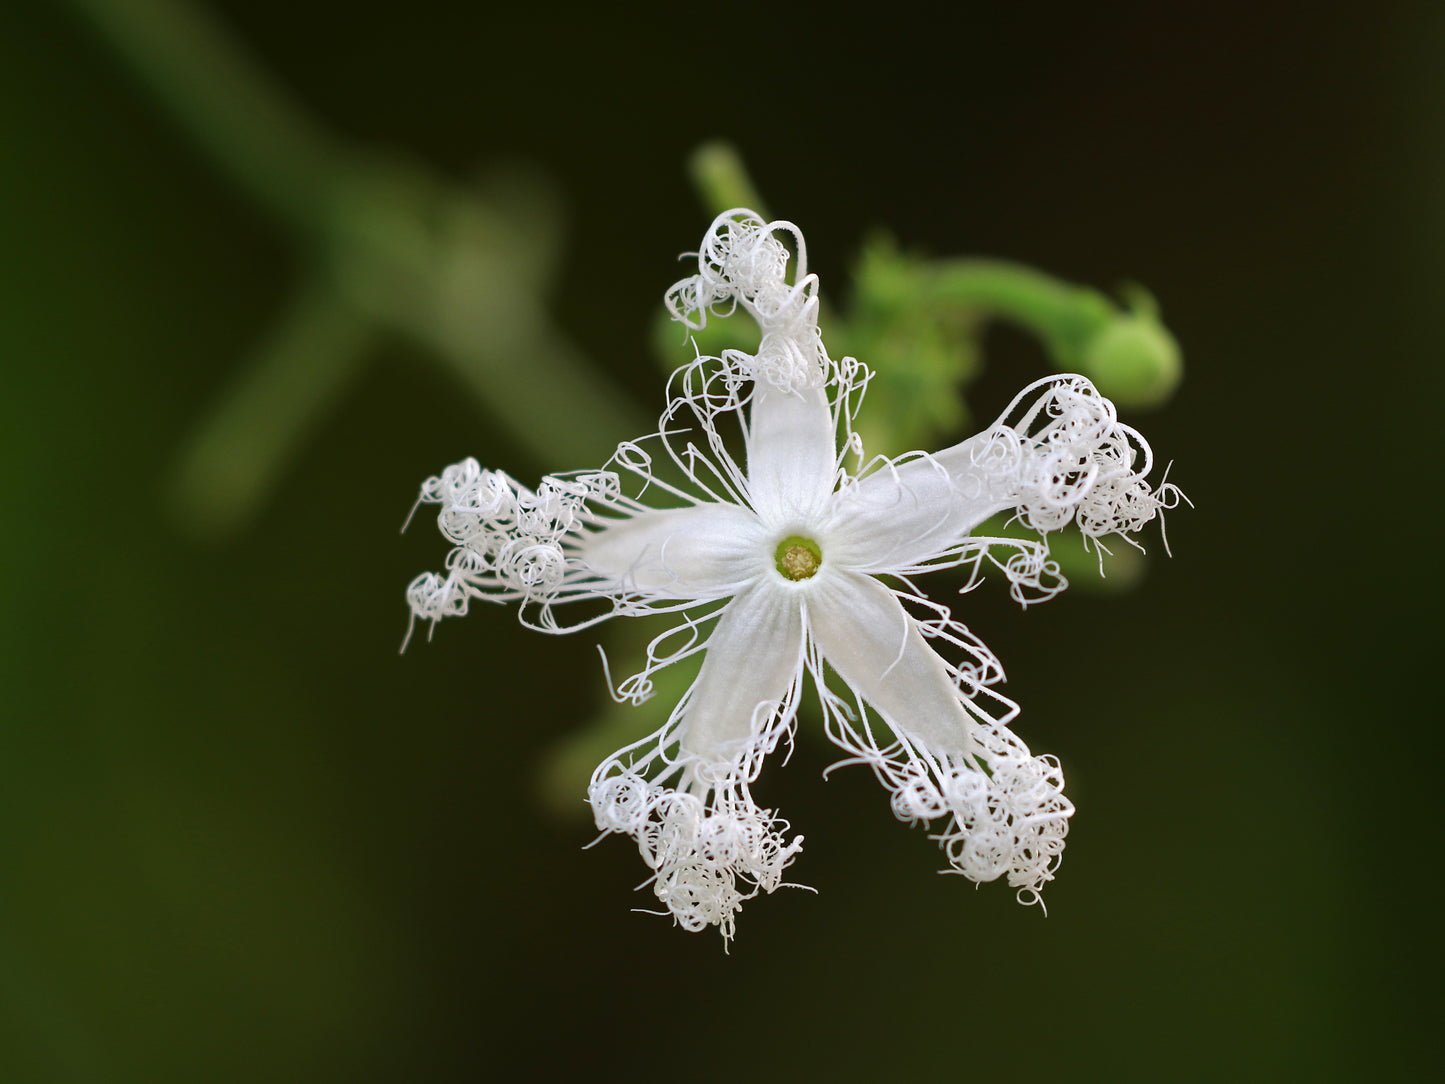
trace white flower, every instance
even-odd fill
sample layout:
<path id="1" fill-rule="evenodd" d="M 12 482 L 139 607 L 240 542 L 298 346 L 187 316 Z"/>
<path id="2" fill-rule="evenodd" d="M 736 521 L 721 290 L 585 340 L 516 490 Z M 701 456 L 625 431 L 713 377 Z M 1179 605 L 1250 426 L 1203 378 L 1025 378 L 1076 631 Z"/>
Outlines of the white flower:
<path id="1" fill-rule="evenodd" d="M 742 901 L 777 889 L 803 841 L 749 793 L 766 756 L 792 735 L 806 674 L 819 694 L 828 737 L 879 777 L 900 820 L 932 823 L 952 871 L 979 882 L 1003 878 L 1031 903 L 1058 866 L 1072 809 L 1056 759 L 1034 756 L 1008 727 L 1019 707 L 993 689 L 1004 675 L 996 656 L 912 582 L 920 573 L 963 565 L 971 589 L 989 565 L 1001 571 L 1021 604 L 1050 597 L 1066 586 L 1041 537 L 1073 521 L 1088 540 L 1136 532 L 1179 496 L 1171 485 L 1150 488 L 1151 449 L 1082 376 L 1037 381 L 986 431 L 941 452 L 867 461 L 852 426 L 869 374 L 854 359 L 830 360 L 817 327 L 816 276 L 807 274 L 803 238 L 795 226 L 736 210 L 718 217 L 703 240 L 697 274 L 674 285 L 665 300 L 673 316 L 694 330 L 710 315 L 742 307 L 762 329 L 758 353 L 700 357 L 674 374 L 657 435 L 621 445 L 604 471 L 546 477 L 535 492 L 468 459 L 424 483 L 420 500 L 441 505 L 440 529 L 454 545 L 444 574 L 424 574 L 407 591 L 414 616 L 429 621 L 465 613 L 472 599 L 519 602 L 522 623 L 545 632 L 572 631 L 616 615 L 677 614 L 677 625 L 652 642 L 645 667 L 616 688 L 616 697 L 640 703 L 652 694 L 651 676 L 668 664 L 705 651 L 697 678 L 658 733 L 609 757 L 593 774 L 588 796 L 600 831 L 633 836 L 650 870 L 654 894 L 687 930 L 716 925 L 728 939 Z M 973 530 L 999 512 L 1009 512 L 1038 539 L 975 537 Z M 783 236 L 796 247 L 796 271 L 790 282 Z M 581 605 L 584 613 L 564 627 L 558 611 Z"/>

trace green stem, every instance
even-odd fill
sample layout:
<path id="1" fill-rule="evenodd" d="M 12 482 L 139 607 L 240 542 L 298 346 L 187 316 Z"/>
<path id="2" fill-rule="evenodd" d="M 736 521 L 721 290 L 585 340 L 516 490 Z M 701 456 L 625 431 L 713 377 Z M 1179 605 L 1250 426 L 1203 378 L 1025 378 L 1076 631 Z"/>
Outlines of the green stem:
<path id="1" fill-rule="evenodd" d="M 176 121 L 232 181 L 269 214 L 288 226 L 308 234 L 315 230 L 323 206 L 348 158 L 343 148 L 249 58 L 241 45 L 202 9 L 183 0 L 69 0 L 102 35 Z"/>
<path id="2" fill-rule="evenodd" d="M 1060 370 L 1079 372 L 1095 381 L 1101 392 L 1123 406 L 1140 409 L 1159 406 L 1170 398 L 1182 377 L 1183 363 L 1177 342 L 1161 321 L 1154 300 L 1138 286 L 1127 292 L 1124 307 L 1095 290 L 1064 283 L 1040 272 L 997 260 L 948 261 L 934 266 L 927 283 L 934 301 L 968 307 L 984 314 L 1006 317 L 1041 337 Z"/>
<path id="3" fill-rule="evenodd" d="M 1117 308 L 1108 298 L 1094 290 L 1069 284 L 1038 271 L 1005 261 L 982 259 L 940 261 L 931 265 L 925 287 L 931 301 L 963 307 L 1011 320 L 1045 340 L 1059 361 L 1075 365 L 1093 338 L 1116 318 Z"/>

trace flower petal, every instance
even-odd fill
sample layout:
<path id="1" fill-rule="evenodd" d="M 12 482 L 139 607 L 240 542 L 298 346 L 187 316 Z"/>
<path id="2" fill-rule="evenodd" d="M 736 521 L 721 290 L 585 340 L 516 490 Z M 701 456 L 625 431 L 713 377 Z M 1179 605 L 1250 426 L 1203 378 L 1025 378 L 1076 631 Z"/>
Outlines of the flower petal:
<path id="1" fill-rule="evenodd" d="M 800 592 L 764 582 L 747 589 L 727 605 L 709 639 L 702 668 L 688 695 L 681 731 L 682 749 L 711 765 L 734 761 L 784 701 L 801 673 L 804 646 Z"/>
<path id="2" fill-rule="evenodd" d="M 990 516 L 1012 505 L 1006 495 L 990 492 L 988 473 L 973 460 L 994 438 L 986 432 L 936 454 L 925 455 L 900 464 L 888 464 L 832 495 L 823 533 L 829 542 L 829 556 L 849 568 L 861 571 L 882 572 L 912 567 L 942 554 Z"/>
<path id="3" fill-rule="evenodd" d="M 711 503 L 684 508 L 644 512 L 629 518 L 604 521 L 602 526 L 593 526 L 575 542 L 575 553 L 599 576 L 660 597 L 685 599 L 722 597 L 733 593 L 758 573 L 761 559 L 769 556 L 761 525 L 749 511 L 732 504 Z"/>
<path id="4" fill-rule="evenodd" d="M 802 386 L 785 390 L 759 379 L 752 398 L 747 449 L 749 497 L 759 517 L 773 528 L 789 529 L 811 519 L 825 508 L 834 484 L 837 451 L 834 422 L 824 386 Z"/>
<path id="5" fill-rule="evenodd" d="M 872 577 L 837 571 L 818 578 L 817 586 L 806 593 L 808 630 L 827 662 L 897 733 L 932 754 L 965 757 L 974 755 L 973 724 L 942 658 L 927 644 L 915 622 L 892 592 Z"/>

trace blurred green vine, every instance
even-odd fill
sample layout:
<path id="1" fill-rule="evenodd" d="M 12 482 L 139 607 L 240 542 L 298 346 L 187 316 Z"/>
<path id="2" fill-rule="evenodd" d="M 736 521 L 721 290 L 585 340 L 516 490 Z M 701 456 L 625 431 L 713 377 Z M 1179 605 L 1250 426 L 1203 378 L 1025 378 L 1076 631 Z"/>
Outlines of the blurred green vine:
<path id="1" fill-rule="evenodd" d="M 186 0 L 70 0 L 225 179 L 295 242 L 300 264 L 291 302 L 238 370 L 182 448 L 169 488 L 175 518 L 188 533 L 213 538 L 230 536 L 253 521 L 282 474 L 381 336 L 395 334 L 416 343 L 467 387 L 492 423 L 548 468 L 605 458 L 621 434 L 642 431 L 647 419 L 572 343 L 548 314 L 544 296 L 551 284 L 561 237 L 560 202 L 545 174 L 517 166 L 494 169 L 478 183 L 455 183 L 395 150 L 353 145 L 330 132 L 282 89 L 203 8 Z M 576 389 L 572 396 L 555 395 L 558 385 Z"/>

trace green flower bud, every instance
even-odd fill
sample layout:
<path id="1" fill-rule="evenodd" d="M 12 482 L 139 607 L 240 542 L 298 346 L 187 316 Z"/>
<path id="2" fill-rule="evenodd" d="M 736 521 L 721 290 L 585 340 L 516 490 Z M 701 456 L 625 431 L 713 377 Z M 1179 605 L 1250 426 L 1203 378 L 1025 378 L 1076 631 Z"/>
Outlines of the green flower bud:
<path id="1" fill-rule="evenodd" d="M 1153 300 L 1137 288 L 1131 292 L 1132 311 L 1120 312 L 1094 335 L 1085 346 L 1079 361 L 1083 373 L 1095 382 L 1101 392 L 1121 405 L 1134 408 L 1158 406 L 1168 400 L 1181 380 L 1183 367 L 1180 349 L 1175 339 L 1158 318 Z"/>

